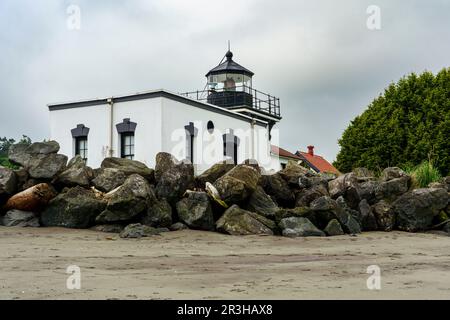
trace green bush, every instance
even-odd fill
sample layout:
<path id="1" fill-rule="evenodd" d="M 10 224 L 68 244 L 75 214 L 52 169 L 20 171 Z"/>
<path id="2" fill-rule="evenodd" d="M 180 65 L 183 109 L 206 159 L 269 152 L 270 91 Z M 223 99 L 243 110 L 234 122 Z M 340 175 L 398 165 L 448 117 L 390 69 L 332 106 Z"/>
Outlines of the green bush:
<path id="1" fill-rule="evenodd" d="M 450 174 L 450 68 L 441 71 L 435 75 L 428 71 L 420 75 L 412 74 L 389 86 L 384 93 L 375 99 L 361 115 L 355 118 L 344 132 L 339 142 L 341 148 L 334 165 L 342 172 L 348 172 L 357 167 L 365 167 L 375 171 L 379 168 L 394 166 L 403 167 L 414 167 L 432 157 L 434 166 L 443 175 Z"/>
<path id="2" fill-rule="evenodd" d="M 410 175 L 412 179 L 412 183 L 413 187 L 418 188 L 422 188 L 427 187 L 430 183 L 435 182 L 439 182 L 442 178 L 440 174 L 438 169 L 434 167 L 432 161 L 426 161 L 413 168 L 406 168 L 405 171 Z"/>

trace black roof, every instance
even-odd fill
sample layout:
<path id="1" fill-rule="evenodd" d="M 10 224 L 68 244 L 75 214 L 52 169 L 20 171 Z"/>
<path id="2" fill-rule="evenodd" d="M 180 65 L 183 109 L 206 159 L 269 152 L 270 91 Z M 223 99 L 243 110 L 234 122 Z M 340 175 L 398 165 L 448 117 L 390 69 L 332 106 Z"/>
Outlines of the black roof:
<path id="1" fill-rule="evenodd" d="M 216 67 L 209 71 L 206 75 L 206 77 L 219 74 L 228 73 L 243 74 L 251 77 L 255 74 L 253 72 L 245 68 L 232 60 L 233 56 L 233 53 L 229 50 L 226 54 L 226 61 L 220 64 Z"/>

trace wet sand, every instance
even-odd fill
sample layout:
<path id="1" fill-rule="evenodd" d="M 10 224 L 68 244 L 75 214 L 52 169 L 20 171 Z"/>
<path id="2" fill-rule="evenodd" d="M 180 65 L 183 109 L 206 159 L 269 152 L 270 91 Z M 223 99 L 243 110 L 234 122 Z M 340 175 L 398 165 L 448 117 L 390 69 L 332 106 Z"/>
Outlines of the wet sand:
<path id="1" fill-rule="evenodd" d="M 360 234 L 356 237 L 344 236 L 329 238 L 301 238 L 293 239 L 270 236 L 229 236 L 216 233 L 187 230 L 167 233 L 149 238 L 135 239 L 120 239 L 117 235 L 92 231 L 57 228 L 12 228 L 0 227 L 0 299 L 450 299 L 450 237 L 439 234 L 411 234 L 399 232 L 384 233 L 380 232 Z M 66 268 L 70 265 L 78 265 L 81 270 L 81 290 L 69 290 L 66 286 L 67 275 Z M 381 290 L 368 290 L 366 283 L 369 276 L 366 272 L 369 265 L 378 265 L 381 269 Z"/>

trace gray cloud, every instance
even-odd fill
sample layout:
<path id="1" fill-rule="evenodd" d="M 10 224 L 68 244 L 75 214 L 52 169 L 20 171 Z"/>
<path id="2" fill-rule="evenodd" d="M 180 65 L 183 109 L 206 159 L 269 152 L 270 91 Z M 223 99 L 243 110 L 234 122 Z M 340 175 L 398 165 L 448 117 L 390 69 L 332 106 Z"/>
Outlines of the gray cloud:
<path id="1" fill-rule="evenodd" d="M 61 1 L 25 1 L 3 0 L 0 4 L 0 69 L 2 76 L 0 82 L 0 136 L 18 137 L 23 133 L 37 140 L 49 136 L 47 103 L 105 96 L 162 88 L 178 92 L 201 89 L 205 86 L 204 74 L 219 62 L 226 49 L 226 41 L 230 38 L 236 60 L 256 73 L 253 86 L 281 98 L 283 119 L 280 125 L 281 146 L 293 151 L 311 144 L 316 145 L 316 152 L 333 161 L 338 150 L 337 141 L 349 122 L 365 108 L 390 83 L 411 72 L 436 71 L 448 65 L 450 26 L 448 1 L 429 1 L 349 0 L 344 3 L 330 0 L 312 1 L 256 1 L 224 2 L 171 0 L 159 1 L 89 1 L 85 0 Z M 382 12 L 382 30 L 370 32 L 366 27 L 366 8 L 371 4 L 380 5 Z M 81 31 L 71 31 L 66 28 L 66 9 L 69 4 L 78 4 L 81 9 Z"/>

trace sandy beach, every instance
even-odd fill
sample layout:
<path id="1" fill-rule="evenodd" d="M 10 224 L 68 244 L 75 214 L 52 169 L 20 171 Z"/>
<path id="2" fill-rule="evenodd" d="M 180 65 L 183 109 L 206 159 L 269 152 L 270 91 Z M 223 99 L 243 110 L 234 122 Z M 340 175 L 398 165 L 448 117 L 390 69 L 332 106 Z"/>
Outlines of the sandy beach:
<path id="1" fill-rule="evenodd" d="M 450 237 L 439 234 L 412 234 L 397 232 L 384 233 L 380 232 L 360 234 L 356 237 L 344 236 L 329 238 L 300 238 L 294 239 L 270 236 L 249 236 L 243 237 L 229 236 L 216 233 L 185 230 L 137 240 L 120 239 L 117 235 L 92 231 L 57 228 L 12 228 L 0 227 L 0 299 L 7 299 L 424 299 L 450 299 Z M 81 290 L 69 290 L 66 286 L 67 275 L 66 268 L 71 265 L 78 265 L 81 271 Z M 369 265 L 378 265 L 381 270 L 381 290 L 368 290 L 366 283 L 369 276 L 366 272 Z"/>

